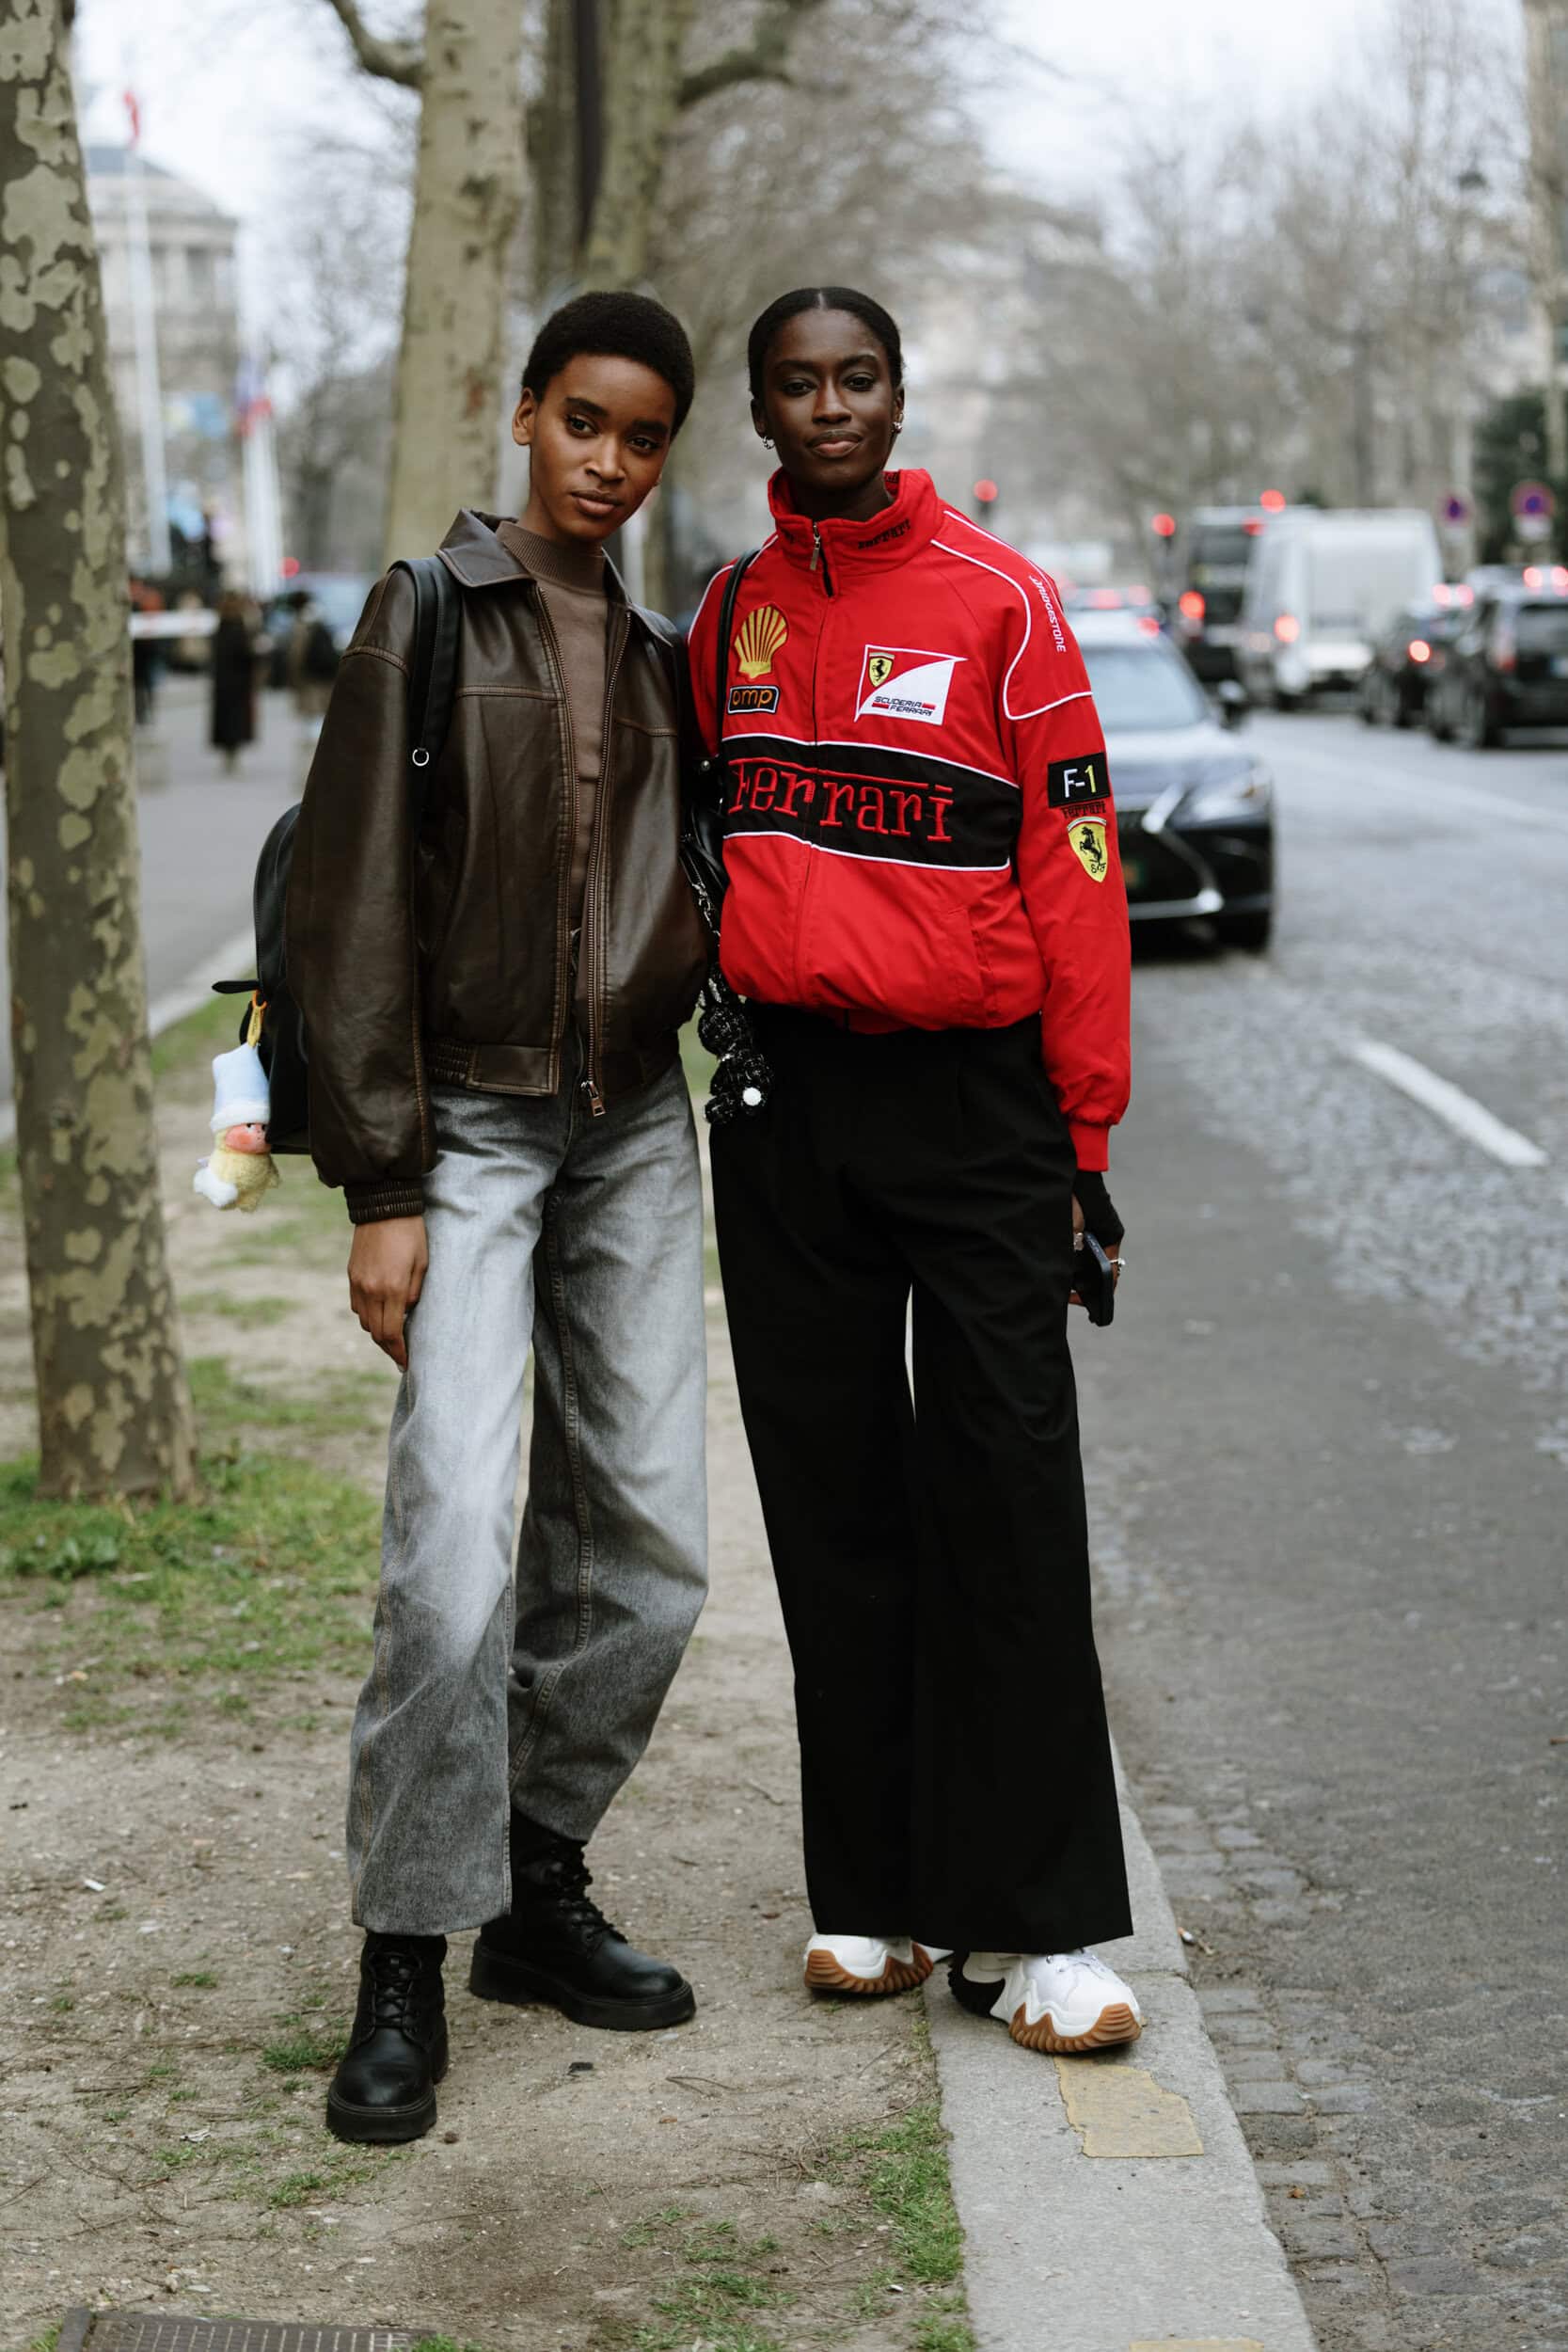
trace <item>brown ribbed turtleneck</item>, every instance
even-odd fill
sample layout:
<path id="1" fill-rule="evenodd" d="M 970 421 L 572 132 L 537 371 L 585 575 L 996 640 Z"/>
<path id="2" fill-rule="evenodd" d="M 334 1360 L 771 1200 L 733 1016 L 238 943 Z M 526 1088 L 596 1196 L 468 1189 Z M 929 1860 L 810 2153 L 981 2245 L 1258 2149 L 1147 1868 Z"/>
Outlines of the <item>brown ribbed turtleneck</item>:
<path id="1" fill-rule="evenodd" d="M 577 825 L 572 866 L 572 924 L 579 925 L 603 761 L 608 616 L 603 549 L 552 542 L 509 519 L 497 525 L 496 538 L 537 583 L 556 638 L 565 686 L 576 759 Z"/>

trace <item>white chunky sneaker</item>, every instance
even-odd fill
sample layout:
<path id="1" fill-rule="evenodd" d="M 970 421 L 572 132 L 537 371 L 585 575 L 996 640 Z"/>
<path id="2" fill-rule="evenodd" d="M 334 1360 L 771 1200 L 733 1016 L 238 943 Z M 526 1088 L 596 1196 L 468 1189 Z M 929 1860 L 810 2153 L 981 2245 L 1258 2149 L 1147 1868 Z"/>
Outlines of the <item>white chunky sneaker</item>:
<path id="1" fill-rule="evenodd" d="M 875 1995 L 901 1993 L 924 1983 L 937 1962 L 950 1956 L 946 1950 L 898 1938 L 816 1934 L 810 1940 L 805 1952 L 804 1981 L 813 1990 Z"/>
<path id="2" fill-rule="evenodd" d="M 1007 2024 L 1013 2040 L 1024 2047 L 1046 2052 L 1081 2052 L 1126 2043 L 1139 2038 L 1144 2018 L 1133 1990 L 1092 1950 L 1079 1949 L 1056 1954 L 969 1953 L 950 1973 L 951 1987 L 964 2007 Z"/>

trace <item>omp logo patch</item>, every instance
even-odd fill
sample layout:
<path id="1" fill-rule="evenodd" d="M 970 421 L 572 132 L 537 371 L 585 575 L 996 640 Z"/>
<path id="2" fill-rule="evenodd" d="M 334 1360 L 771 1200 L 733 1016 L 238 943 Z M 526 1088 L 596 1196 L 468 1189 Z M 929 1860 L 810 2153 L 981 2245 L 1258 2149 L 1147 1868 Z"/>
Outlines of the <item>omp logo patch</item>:
<path id="1" fill-rule="evenodd" d="M 773 684 L 762 685 L 732 685 L 727 691 L 726 715 L 776 712 L 779 703 L 779 688 Z"/>
<path id="2" fill-rule="evenodd" d="M 1092 881 L 1101 882 L 1105 879 L 1109 865 L 1106 839 L 1106 826 L 1104 818 L 1077 818 L 1069 824 L 1069 839 L 1080 863 Z"/>
<path id="3" fill-rule="evenodd" d="M 916 649 L 867 646 L 863 655 L 856 717 L 873 716 L 931 724 L 942 724 L 953 674 L 962 657 L 945 657 Z"/>
<path id="4" fill-rule="evenodd" d="M 1107 763 L 1102 751 L 1070 759 L 1054 761 L 1049 764 L 1047 773 L 1049 806 L 1059 808 L 1069 808 L 1111 798 L 1111 788 Z"/>

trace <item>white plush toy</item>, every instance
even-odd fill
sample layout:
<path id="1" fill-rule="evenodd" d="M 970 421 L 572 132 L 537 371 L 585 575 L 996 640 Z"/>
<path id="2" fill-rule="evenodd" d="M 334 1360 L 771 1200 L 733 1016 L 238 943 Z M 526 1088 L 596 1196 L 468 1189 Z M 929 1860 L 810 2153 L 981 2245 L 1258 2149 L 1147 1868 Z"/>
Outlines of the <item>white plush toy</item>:
<path id="1" fill-rule="evenodd" d="M 216 1142 L 210 1157 L 198 1163 L 193 1188 L 222 1211 L 237 1207 L 244 1213 L 255 1212 L 267 1189 L 281 1181 L 268 1148 L 270 1094 L 265 1073 L 253 1041 L 214 1058 L 214 1100 L 211 1129 Z"/>

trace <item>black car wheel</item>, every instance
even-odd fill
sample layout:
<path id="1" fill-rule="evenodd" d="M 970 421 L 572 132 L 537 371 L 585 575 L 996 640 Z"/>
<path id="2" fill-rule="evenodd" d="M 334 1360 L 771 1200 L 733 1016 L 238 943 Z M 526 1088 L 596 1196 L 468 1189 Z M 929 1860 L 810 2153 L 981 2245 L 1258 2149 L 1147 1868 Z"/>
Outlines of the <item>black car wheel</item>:
<path id="1" fill-rule="evenodd" d="M 1453 730 L 1451 723 L 1447 714 L 1447 698 L 1435 682 L 1428 691 L 1425 703 L 1424 716 L 1427 732 L 1435 742 L 1448 742 L 1452 739 Z"/>
<path id="2" fill-rule="evenodd" d="M 1272 938 L 1273 914 L 1271 910 L 1216 917 L 1214 925 L 1215 934 L 1220 945 L 1259 954 L 1268 948 Z"/>
<path id="3" fill-rule="evenodd" d="M 1409 729 L 1417 723 L 1419 713 L 1419 705 L 1414 690 L 1393 687 L 1391 691 L 1391 723 L 1397 729 Z"/>
<path id="4" fill-rule="evenodd" d="M 1476 751 L 1497 747 L 1501 739 L 1501 731 L 1495 721 L 1483 688 L 1474 687 L 1465 697 L 1460 723 L 1460 739 L 1466 748 Z"/>

